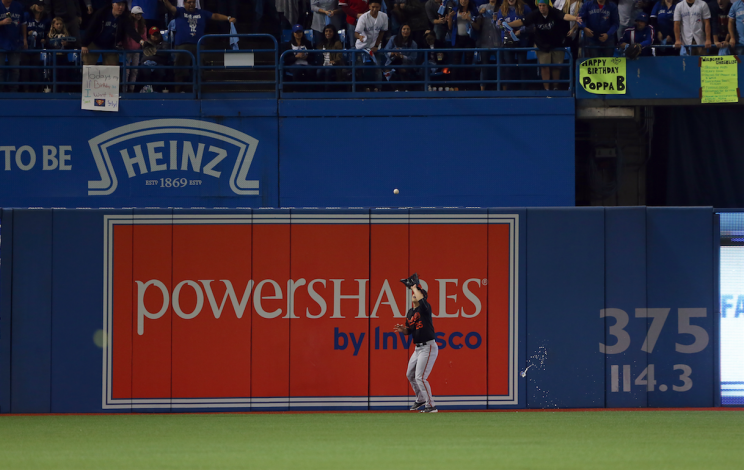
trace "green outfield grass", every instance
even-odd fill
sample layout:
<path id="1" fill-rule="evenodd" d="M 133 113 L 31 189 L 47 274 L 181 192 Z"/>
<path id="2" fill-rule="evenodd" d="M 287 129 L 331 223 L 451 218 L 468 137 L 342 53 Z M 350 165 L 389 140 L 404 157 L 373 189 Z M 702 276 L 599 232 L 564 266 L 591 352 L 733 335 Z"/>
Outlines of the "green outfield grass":
<path id="1" fill-rule="evenodd" d="M 587 412 L 442 412 L 438 414 L 402 413 L 221 414 L 21 416 L 0 416 L 0 469 L 321 469 L 376 470 L 405 469 L 654 469 L 744 469 L 744 411 L 591 411 Z"/>

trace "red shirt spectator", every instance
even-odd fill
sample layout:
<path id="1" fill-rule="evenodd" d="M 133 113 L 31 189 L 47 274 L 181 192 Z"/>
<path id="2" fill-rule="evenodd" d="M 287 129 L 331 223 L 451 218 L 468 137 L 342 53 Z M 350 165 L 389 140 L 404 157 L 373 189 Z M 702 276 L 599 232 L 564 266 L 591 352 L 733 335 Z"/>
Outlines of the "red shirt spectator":
<path id="1" fill-rule="evenodd" d="M 368 3 L 364 0 L 341 0 L 339 4 L 346 15 L 347 24 L 352 25 L 356 25 L 358 17 L 369 10 Z"/>

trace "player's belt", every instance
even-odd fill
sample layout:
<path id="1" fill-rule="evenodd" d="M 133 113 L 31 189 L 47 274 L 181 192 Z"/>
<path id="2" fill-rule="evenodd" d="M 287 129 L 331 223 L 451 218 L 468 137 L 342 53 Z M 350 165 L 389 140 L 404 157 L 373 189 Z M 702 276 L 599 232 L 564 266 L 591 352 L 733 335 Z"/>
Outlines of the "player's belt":
<path id="1" fill-rule="evenodd" d="M 427 345 L 430 342 L 434 340 L 430 340 L 426 342 L 416 343 L 415 344 L 416 347 L 419 347 Z"/>

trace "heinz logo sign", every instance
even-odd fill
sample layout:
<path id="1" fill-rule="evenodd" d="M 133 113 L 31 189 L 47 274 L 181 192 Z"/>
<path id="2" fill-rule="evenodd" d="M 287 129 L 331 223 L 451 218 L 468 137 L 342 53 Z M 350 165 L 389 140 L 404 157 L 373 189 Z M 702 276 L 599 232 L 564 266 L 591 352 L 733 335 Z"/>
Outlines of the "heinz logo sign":
<path id="1" fill-rule="evenodd" d="M 202 185 L 204 179 L 216 179 L 229 178 L 229 188 L 235 195 L 259 195 L 259 181 L 247 179 L 258 143 L 257 139 L 229 127 L 209 122 L 187 119 L 156 119 L 119 127 L 99 135 L 88 142 L 94 159 L 99 179 L 88 181 L 88 195 L 110 195 L 116 191 L 120 178 L 138 178 L 144 180 L 143 185 L 167 188 Z"/>
<path id="2" fill-rule="evenodd" d="M 199 212 L 175 210 L 171 212 L 104 215 L 103 272 L 103 327 L 108 339 L 103 350 L 103 409 L 275 409 L 338 407 L 354 409 L 410 405 L 405 369 L 412 347 L 411 337 L 393 331 L 411 306 L 411 292 L 398 280 L 417 270 L 431 305 L 441 359 L 429 379 L 444 408 L 450 396 L 452 405 L 518 404 L 518 216 L 411 214 L 403 210 L 391 217 L 364 210 L 335 212 L 263 210 Z"/>

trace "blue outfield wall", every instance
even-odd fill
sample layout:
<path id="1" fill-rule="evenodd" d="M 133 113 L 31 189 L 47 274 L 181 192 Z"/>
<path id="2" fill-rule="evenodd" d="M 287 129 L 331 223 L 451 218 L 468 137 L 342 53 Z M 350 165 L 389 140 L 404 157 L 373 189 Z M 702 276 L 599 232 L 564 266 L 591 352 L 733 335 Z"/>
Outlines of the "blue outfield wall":
<path id="1" fill-rule="evenodd" d="M 289 211 L 200 211 L 201 216 L 214 216 L 213 224 L 234 212 L 253 227 L 235 234 L 262 233 L 261 240 L 272 239 L 272 219 L 297 218 L 291 233 L 317 233 L 307 220 L 317 216 L 331 224 L 334 216 L 363 218 L 341 228 L 361 240 L 368 228 L 404 217 L 403 223 L 425 223 L 414 230 L 441 231 L 445 241 L 454 228 L 445 219 L 487 217 L 489 228 L 457 228 L 481 241 L 509 235 L 494 223 L 510 219 L 516 261 L 515 308 L 516 400 L 510 407 L 526 408 L 629 407 L 708 407 L 718 404 L 716 314 L 716 218 L 712 208 L 529 208 L 465 211 L 441 210 L 437 220 L 414 222 L 430 212 L 391 210 L 389 221 L 382 211 L 293 210 Z M 173 221 L 173 229 L 196 218 L 194 211 L 102 210 L 2 210 L 2 238 L 0 292 L 0 412 L 101 412 L 106 358 L 93 336 L 104 327 L 104 220 L 132 220 L 132 214 L 144 221 L 154 216 Z M 431 377 L 446 373 L 449 354 L 471 353 L 443 348 Z M 136 226 L 131 249 L 147 246 L 148 224 Z M 499 290 L 489 291 L 486 308 L 493 310 L 503 298 Z M 495 253 L 489 253 L 488 270 L 504 265 Z M 390 245 L 391 255 L 405 257 L 409 247 Z M 252 329 L 274 325 L 254 315 Z M 457 321 L 484 328 L 495 328 L 469 318 Z M 183 374 L 185 358 L 167 374 Z M 253 348 L 253 364 L 261 364 L 261 349 Z M 264 299 L 282 299 L 272 295 L 267 285 L 262 294 Z M 150 307 L 146 321 L 151 322 L 158 307 Z M 133 407 L 123 406 L 105 411 L 131 411 Z M 147 323 L 148 335 L 155 332 L 156 323 Z M 464 295 L 473 295 L 476 284 L 471 283 Z M 154 411 L 169 411 L 168 400 Z M 290 305 L 290 300 L 280 300 L 273 306 Z M 327 269 L 309 264 L 302 269 Z M 497 282 L 494 270 L 489 287 Z M 409 237 L 404 225 L 400 237 Z M 484 375 L 494 370 L 490 362 Z M 451 398 L 443 397 L 443 409 Z M 292 374 L 303 373 L 289 366 Z M 282 258 L 282 249 L 272 248 Z M 155 356 L 151 367 L 159 367 Z M 349 267 L 358 273 L 356 262 Z M 517 373 L 527 369 L 526 378 Z M 370 310 L 376 294 L 370 296 Z M 488 407 L 505 406 L 489 402 Z"/>
<path id="2" fill-rule="evenodd" d="M 5 131 L 0 148 L 0 207 L 183 207 L 229 208 L 363 206 L 572 206 L 574 202 L 574 98 L 460 98 L 456 99 L 234 100 L 130 100 L 123 103 L 119 113 L 83 111 L 75 100 L 39 100 L 32 103 L 6 100 L 0 112 Z"/>

